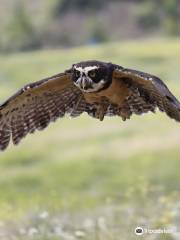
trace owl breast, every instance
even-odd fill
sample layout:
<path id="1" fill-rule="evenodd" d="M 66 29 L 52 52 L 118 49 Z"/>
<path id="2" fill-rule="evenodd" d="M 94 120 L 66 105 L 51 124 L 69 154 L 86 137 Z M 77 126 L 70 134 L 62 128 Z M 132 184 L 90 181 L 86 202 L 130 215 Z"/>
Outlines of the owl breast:
<path id="1" fill-rule="evenodd" d="M 125 84 L 122 84 L 119 80 L 115 79 L 114 78 L 111 84 L 107 89 L 99 91 L 100 92 L 85 93 L 85 92 L 83 93 L 85 98 L 88 103 L 93 104 L 98 103 L 100 104 L 104 102 L 104 99 L 108 100 L 110 104 L 113 104 L 119 106 L 117 107 L 121 107 L 123 104 L 127 95 L 128 95 L 129 91 Z"/>

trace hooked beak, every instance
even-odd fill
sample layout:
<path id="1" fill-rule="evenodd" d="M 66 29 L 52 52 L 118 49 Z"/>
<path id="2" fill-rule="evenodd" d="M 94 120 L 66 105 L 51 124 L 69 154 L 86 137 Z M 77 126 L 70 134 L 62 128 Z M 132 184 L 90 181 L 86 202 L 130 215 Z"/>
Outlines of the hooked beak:
<path id="1" fill-rule="evenodd" d="M 90 80 L 89 82 L 88 79 L 86 77 L 82 77 L 80 83 L 80 87 L 85 90 L 90 89 L 88 88 L 92 88 Z"/>

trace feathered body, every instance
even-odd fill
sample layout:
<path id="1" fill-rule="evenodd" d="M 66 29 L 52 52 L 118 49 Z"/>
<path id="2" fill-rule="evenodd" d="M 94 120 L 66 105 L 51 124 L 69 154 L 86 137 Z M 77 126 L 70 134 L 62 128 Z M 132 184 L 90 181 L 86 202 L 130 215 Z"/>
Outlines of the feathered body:
<path id="1" fill-rule="evenodd" d="M 96 61 L 88 61 L 75 64 L 69 69 L 62 73 L 56 75 L 25 86 L 0 106 L 0 150 L 5 150 L 9 144 L 11 137 L 14 144 L 18 144 L 22 138 L 29 133 L 33 133 L 36 129 L 41 130 L 48 126 L 51 121 L 55 121 L 57 118 L 62 117 L 67 113 L 72 117 L 76 117 L 85 112 L 91 116 L 101 120 L 106 116 L 119 116 L 124 120 L 129 119 L 133 113 L 139 115 L 150 111 L 155 112 L 156 108 L 164 112 L 170 117 L 180 122 L 180 104 L 179 102 L 160 79 L 153 75 L 134 70 L 124 68 L 115 64 Z"/>

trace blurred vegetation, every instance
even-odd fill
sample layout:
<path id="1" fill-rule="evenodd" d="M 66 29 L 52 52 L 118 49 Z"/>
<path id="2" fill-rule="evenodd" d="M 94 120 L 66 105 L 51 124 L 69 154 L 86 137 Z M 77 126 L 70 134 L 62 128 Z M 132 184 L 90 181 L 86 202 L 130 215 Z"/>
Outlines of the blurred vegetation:
<path id="1" fill-rule="evenodd" d="M 0 235 L 2 240 L 18 239 L 25 240 L 35 239 L 40 240 L 75 240 L 79 239 L 90 240 L 119 240 L 119 236 L 126 240 L 131 239 L 137 239 L 134 234 L 135 227 L 140 226 L 149 227 L 150 229 L 179 227 L 180 217 L 180 206 L 179 202 L 180 194 L 180 150 L 179 145 L 180 141 L 179 124 L 169 118 L 164 114 L 159 112 L 155 114 L 147 114 L 143 116 L 133 116 L 131 120 L 123 122 L 118 117 L 106 118 L 102 123 L 85 115 L 74 119 L 64 118 L 51 125 L 45 130 L 26 137 L 18 147 L 10 146 L 7 151 L 0 154 Z M 0 81 L 1 85 L 0 92 L 1 101 L 12 94 L 20 87 L 25 84 L 62 71 L 67 68 L 73 63 L 83 60 L 95 58 L 152 73 L 159 76 L 165 81 L 176 96 L 180 99 L 179 73 L 180 43 L 178 39 L 166 40 L 162 39 L 158 41 L 141 41 L 109 43 L 98 46 L 80 47 L 67 50 L 47 50 L 25 53 L 13 54 L 9 56 L 0 56 Z M 146 240 L 162 239 L 171 240 L 178 240 L 179 236 L 175 231 L 171 234 L 159 235 L 150 234 L 145 236 Z"/>
<path id="2" fill-rule="evenodd" d="M 141 117 L 135 116 L 131 120 L 124 123 L 118 118 L 106 118 L 102 123 L 84 114 L 76 119 L 64 118 L 49 126 L 47 130 L 28 136 L 17 148 L 11 145 L 7 151 L 0 154 L 0 240 L 6 240 L 37 240 L 76 240 L 80 239 L 89 240 L 119 240 L 119 235 L 123 239 L 135 239 L 134 230 L 137 226 L 149 227 L 150 229 L 179 227 L 180 217 L 180 185 L 180 147 L 179 124 L 168 118 L 163 114 L 159 112 L 155 115 L 151 113 Z M 180 33 L 180 2 L 176 0 L 115 0 L 111 1 L 105 0 L 71 0 L 67 1 L 63 0 L 0 0 L 0 52 L 5 54 L 0 54 L 0 98 L 1 102 L 25 84 L 54 74 L 63 71 L 75 62 L 90 59 L 97 59 L 115 63 L 155 74 L 164 80 L 180 100 L 179 73 L 180 45 L 179 37 Z M 144 236 L 146 240 L 158 239 L 179 240 L 179 236 L 175 231 L 170 234 L 156 236 L 152 234 Z M 77 46 L 64 50 L 52 50 L 56 48 Z M 149 36 L 151 40 L 142 40 Z M 137 39 L 132 42 L 128 39 Z M 84 47 L 79 45 L 91 45 Z"/>
<path id="3" fill-rule="evenodd" d="M 2 50 L 7 51 L 29 50 L 32 49 L 36 48 L 39 46 L 38 37 L 35 28 L 34 28 L 30 19 L 27 14 L 25 6 L 23 2 L 16 2 L 18 3 L 14 5 L 14 10 L 13 8 L 12 14 L 8 21 L 4 32 L 5 36 L 2 36 L 1 46 Z"/>
<path id="4" fill-rule="evenodd" d="M 103 5 L 108 3 L 108 0 L 85 0 L 87 1 L 79 0 L 72 0 L 68 1 L 64 0 L 60 0 L 62 1 L 57 1 L 56 12 L 59 16 L 60 13 L 60 15 L 65 13 L 72 9 L 74 9 L 80 11 L 89 11 L 93 10 L 94 11 L 98 11 L 101 7 L 102 9 Z"/>
<path id="5" fill-rule="evenodd" d="M 1 24 L 0 29 L 0 52 L 22 51 L 40 48 L 51 48 L 77 46 L 83 44 L 93 44 L 106 41 L 113 41 L 134 38 L 140 38 L 150 36 L 178 36 L 180 33 L 180 1 L 176 0 L 162 0 L 158 1 L 154 0 L 150 1 L 146 0 L 115 0 L 111 1 L 105 0 L 89 0 L 85 1 L 79 0 L 55 0 L 51 1 L 35 0 L 30 1 L 16 0 L 0 0 L 1 4 L 0 15 Z"/>
<path id="6" fill-rule="evenodd" d="M 139 23 L 141 27 L 147 31 L 151 28 L 161 29 L 166 33 L 170 35 L 179 35 L 180 33 L 180 2 L 177 0 L 161 0 L 159 1 L 153 0 L 151 1 L 144 1 L 144 4 L 141 5 L 140 8 L 138 23 Z"/>

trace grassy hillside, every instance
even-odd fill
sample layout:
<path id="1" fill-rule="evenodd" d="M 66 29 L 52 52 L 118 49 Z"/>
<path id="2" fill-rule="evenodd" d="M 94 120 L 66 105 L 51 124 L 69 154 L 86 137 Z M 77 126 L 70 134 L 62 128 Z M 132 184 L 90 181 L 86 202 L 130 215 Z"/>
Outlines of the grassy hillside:
<path id="1" fill-rule="evenodd" d="M 130 121 L 123 122 L 118 118 L 108 118 L 101 122 L 84 115 L 76 119 L 64 118 L 49 126 L 46 130 L 27 137 L 18 147 L 10 146 L 6 152 L 0 153 L 0 235 L 2 240 L 17 239 L 49 239 L 53 240 L 60 239 L 67 240 L 79 239 L 104 240 L 119 239 L 120 234 L 123 239 L 136 239 L 134 230 L 138 225 L 153 229 L 175 226 L 179 226 L 180 207 L 179 203 L 180 191 L 180 143 L 179 124 L 167 118 L 165 114 L 157 113 L 156 115 L 150 114 L 140 117 L 134 115 Z M 179 64 L 180 54 L 180 40 L 169 40 L 117 43 L 92 47 L 85 47 L 68 50 L 48 51 L 18 54 L 19 55 L 0 56 L 0 100 L 2 101 L 19 88 L 26 84 L 62 71 L 70 67 L 72 63 L 90 59 L 96 59 L 110 61 L 124 66 L 149 72 L 162 78 L 180 100 Z M 175 230 L 173 234 L 159 235 L 146 235 L 144 239 L 179 239 Z"/>

